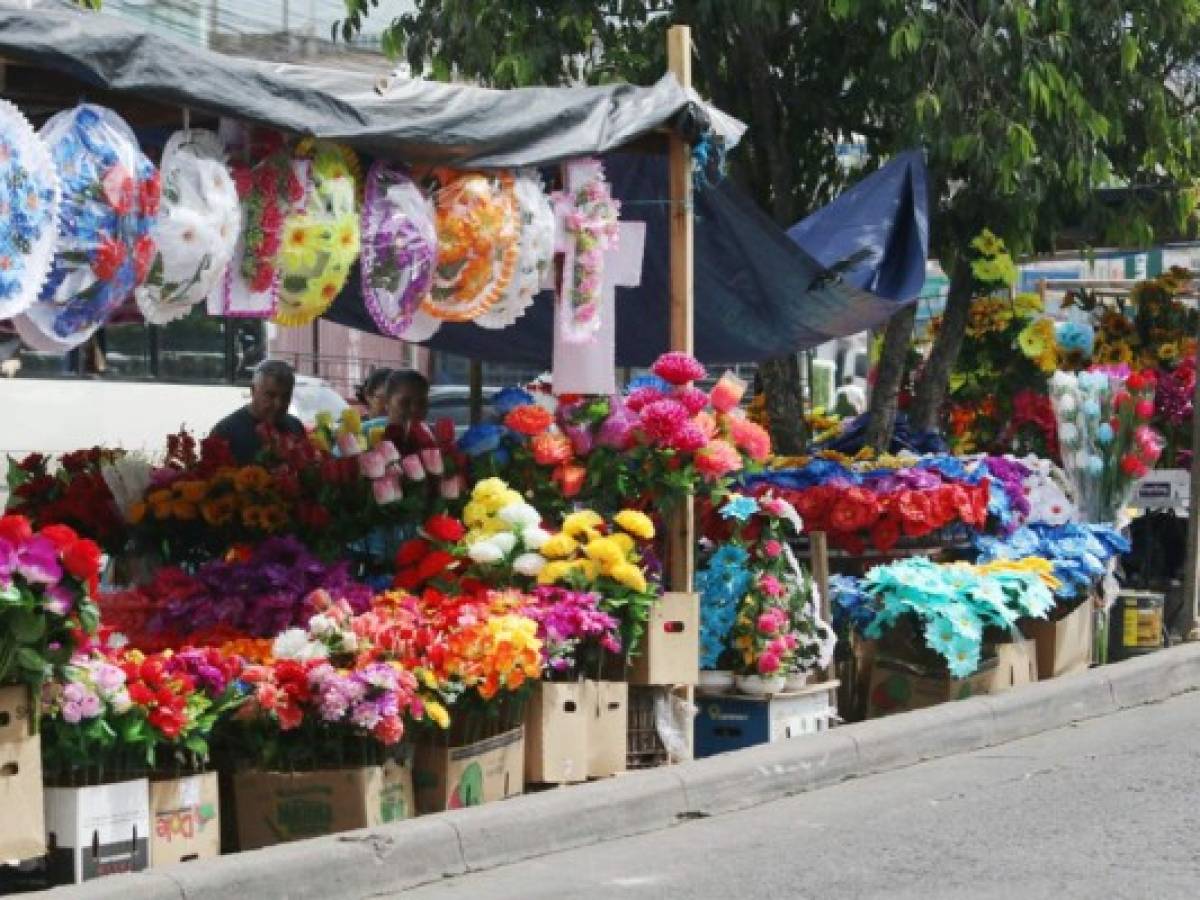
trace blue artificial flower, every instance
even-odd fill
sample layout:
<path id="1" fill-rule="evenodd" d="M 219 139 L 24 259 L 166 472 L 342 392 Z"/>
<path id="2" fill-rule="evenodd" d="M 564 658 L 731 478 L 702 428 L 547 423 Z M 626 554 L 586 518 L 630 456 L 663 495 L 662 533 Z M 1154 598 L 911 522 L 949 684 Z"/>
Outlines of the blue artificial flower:
<path id="1" fill-rule="evenodd" d="M 1094 329 L 1088 324 L 1073 322 L 1061 322 L 1056 327 L 1056 340 L 1060 349 L 1069 352 L 1079 352 L 1090 357 L 1093 351 L 1095 335 Z"/>
<path id="2" fill-rule="evenodd" d="M 501 426 L 491 423 L 482 423 L 471 427 L 458 439 L 458 448 L 464 453 L 471 457 L 477 457 L 497 450 L 505 431 Z"/>
<path id="3" fill-rule="evenodd" d="M 501 416 L 506 415 L 514 409 L 535 403 L 535 399 L 532 394 L 519 387 L 506 387 L 497 393 L 492 401 L 492 407 Z"/>
<path id="4" fill-rule="evenodd" d="M 1089 399 L 1082 404 L 1082 409 L 1086 417 L 1093 420 L 1099 418 L 1101 410 L 1098 402 L 1093 399 Z"/>
<path id="5" fill-rule="evenodd" d="M 979 641 L 971 639 L 961 634 L 956 634 L 950 646 L 950 651 L 946 658 L 950 673 L 955 678 L 965 678 L 970 676 L 978 669 L 981 655 L 981 646 Z"/>
<path id="6" fill-rule="evenodd" d="M 669 392 L 671 388 L 668 382 L 656 375 L 652 374 L 644 374 L 632 378 L 628 384 L 626 391 L 627 394 L 642 388 L 651 388 L 660 392 L 665 393 Z"/>
<path id="7" fill-rule="evenodd" d="M 742 547 L 735 544 L 723 544 L 714 554 L 709 563 L 710 567 L 719 569 L 738 568 L 742 567 L 749 559 L 748 552 Z"/>
<path id="8" fill-rule="evenodd" d="M 735 493 L 730 495 L 720 509 L 720 516 L 725 519 L 735 519 L 740 522 L 747 522 L 759 509 L 758 503 L 754 498 L 739 493 Z"/>
<path id="9" fill-rule="evenodd" d="M 1098 426 L 1096 436 L 1098 442 L 1102 445 L 1106 445 L 1111 444 L 1115 436 L 1112 426 L 1105 421 Z"/>

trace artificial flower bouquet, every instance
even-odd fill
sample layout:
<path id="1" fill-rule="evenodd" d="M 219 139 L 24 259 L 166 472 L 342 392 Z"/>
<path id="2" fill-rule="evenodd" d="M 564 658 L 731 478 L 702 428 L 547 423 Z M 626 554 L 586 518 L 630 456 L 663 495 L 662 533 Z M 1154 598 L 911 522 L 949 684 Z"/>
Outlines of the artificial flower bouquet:
<path id="1" fill-rule="evenodd" d="M 372 590 L 349 577 L 349 562 L 324 563 L 293 537 L 273 537 L 252 548 L 242 548 L 221 559 L 200 564 L 192 573 L 170 565 L 157 569 L 147 583 L 99 597 L 105 622 L 124 634 L 134 647 L 150 652 L 191 644 L 218 645 L 241 638 L 272 638 L 286 628 L 304 624 L 316 610 L 314 605 L 322 594 L 333 594 L 361 612 L 369 606 Z"/>
<path id="2" fill-rule="evenodd" d="M 11 514 L 0 517 L 0 684 L 26 683 L 36 691 L 44 681 L 56 675 L 99 628 L 99 614 L 93 599 L 97 590 L 101 559 L 100 547 L 63 525 L 48 525 L 36 531 L 24 516 Z"/>
<path id="3" fill-rule="evenodd" d="M 947 673 L 956 680 L 970 676 L 992 651 L 991 644 L 1006 639 L 1021 618 L 1045 618 L 1055 605 L 1053 592 L 1059 586 L 1048 561 L 1035 557 L 1018 560 L 1000 560 L 976 566 L 961 563 L 942 565 L 917 557 L 872 568 L 859 583 L 859 591 L 868 598 L 873 614 L 861 633 L 869 639 L 878 640 L 887 651 Z M 840 604 L 851 609 L 862 604 L 848 600 L 847 584 L 841 583 L 838 591 Z M 866 619 L 861 611 L 854 616 L 860 623 Z"/>
<path id="4" fill-rule="evenodd" d="M 717 508 L 717 515 L 727 526 L 712 544 L 714 550 L 696 576 L 697 587 L 701 594 L 701 668 L 714 669 L 727 660 L 735 674 L 769 680 L 801 675 L 830 663 L 834 647 L 833 633 L 818 615 L 812 581 L 801 571 L 786 542 L 801 534 L 802 524 L 799 515 L 787 501 L 768 492 L 756 497 L 733 493 Z"/>
<path id="5" fill-rule="evenodd" d="M 1164 450 L 1162 438 L 1149 424 L 1154 415 L 1156 378 L 1152 372 L 1132 373 L 1120 368 L 1091 370 L 1077 374 L 1059 373 L 1052 379 L 1051 388 L 1063 451 L 1064 469 L 1073 486 L 1082 518 L 1091 523 L 1121 522 L 1135 482 L 1153 468 Z"/>
<path id="6" fill-rule="evenodd" d="M 18 461 L 9 459 L 7 482 L 10 494 L 8 509 L 26 516 L 35 527 L 54 524 L 69 526 L 81 535 L 95 541 L 110 555 L 119 554 L 125 547 L 129 537 L 129 528 L 103 476 L 103 467 L 123 457 L 124 451 L 95 447 L 65 454 L 56 460 L 43 454 L 31 454 Z"/>
<path id="7" fill-rule="evenodd" d="M 474 426 L 458 442 L 476 476 L 497 475 L 505 478 L 514 488 L 548 515 L 563 516 L 574 502 L 608 515 L 624 507 L 629 497 L 638 497 L 644 505 L 665 508 L 691 493 L 715 491 L 733 473 L 760 466 L 770 456 L 770 439 L 765 429 L 746 418 L 738 407 L 745 386 L 725 377 L 708 393 L 693 384 L 707 375 L 705 368 L 690 355 L 674 352 L 659 358 L 649 375 L 633 381 L 627 394 L 615 398 L 561 396 L 555 414 L 535 402 L 531 394 L 514 388 L 500 393 L 493 404 L 502 421 Z"/>
<path id="8" fill-rule="evenodd" d="M 96 646 L 75 656 L 56 678 L 43 685 L 42 693 L 43 762 L 47 780 L 60 786 L 76 787 L 156 774 L 170 776 L 205 770 L 209 760 L 209 741 L 219 721 L 242 702 L 241 661 L 212 649 L 186 649 L 153 654 L 111 646 Z"/>

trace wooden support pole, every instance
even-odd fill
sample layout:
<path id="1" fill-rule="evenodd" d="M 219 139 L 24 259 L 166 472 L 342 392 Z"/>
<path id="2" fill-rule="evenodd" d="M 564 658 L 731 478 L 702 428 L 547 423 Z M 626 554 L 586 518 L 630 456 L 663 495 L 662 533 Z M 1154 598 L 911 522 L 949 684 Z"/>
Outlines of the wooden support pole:
<path id="1" fill-rule="evenodd" d="M 1184 575 L 1184 601 L 1179 624 L 1180 631 L 1187 641 L 1200 640 L 1200 630 L 1197 626 L 1200 621 L 1200 452 L 1192 452 L 1187 539 L 1187 551 Z M 1200 451 L 1200 415 L 1193 415 L 1192 446 L 1195 451 Z M 1196 383 L 1193 401 L 1194 409 L 1200 409 L 1200 378 Z M 1200 335 L 1198 335 L 1197 364 L 1200 365 Z"/>
<path id="2" fill-rule="evenodd" d="M 693 238 L 691 152 L 688 143 L 676 133 L 669 137 L 669 181 L 670 219 L 669 223 L 670 269 L 669 295 L 670 349 L 690 353 L 694 353 L 693 312 Z M 668 523 L 666 572 L 668 589 L 687 593 L 692 591 L 696 542 L 693 500 L 689 498 L 671 514 Z M 691 42 L 689 26 L 677 25 L 670 28 L 667 36 L 669 70 L 686 90 L 691 87 Z"/>

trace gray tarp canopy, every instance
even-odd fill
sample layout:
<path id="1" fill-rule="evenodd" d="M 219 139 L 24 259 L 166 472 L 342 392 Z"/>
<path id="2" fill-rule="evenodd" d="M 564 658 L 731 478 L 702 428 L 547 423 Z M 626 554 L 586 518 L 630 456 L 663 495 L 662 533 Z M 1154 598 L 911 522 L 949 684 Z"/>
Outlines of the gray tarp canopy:
<path id="1" fill-rule="evenodd" d="M 614 150 L 669 127 L 694 137 L 707 121 L 732 146 L 741 136 L 743 125 L 706 105 L 669 75 L 650 88 L 625 85 L 497 91 L 465 85 L 401 79 L 380 92 L 370 75 L 231 57 L 174 42 L 113 17 L 84 12 L 57 0 L 36 0 L 29 9 L 0 8 L 0 57 L 54 71 L 120 94 L 257 122 L 290 132 L 346 142 L 370 155 L 460 167 L 546 166 L 572 157 L 604 155 L 627 218 L 646 221 L 648 228 L 642 286 L 618 289 L 617 358 L 622 365 L 643 365 L 667 348 L 668 245 L 666 160 L 662 154 L 612 154 Z M 882 323 L 907 299 L 874 295 L 835 276 L 765 216 L 734 185 L 726 182 L 696 192 L 695 316 L 697 353 L 707 362 L 751 362 L 796 351 Z M 429 345 L 481 359 L 549 362 L 553 322 L 549 297 L 544 297 L 514 327 L 493 333 L 471 325 L 446 325 Z M 354 279 L 327 314 L 328 318 L 366 331 L 375 331 Z"/>
<path id="2" fill-rule="evenodd" d="M 380 92 L 374 75 L 301 65 L 281 64 L 229 56 L 171 41 L 118 18 L 79 10 L 60 0 L 36 0 L 30 9 L 0 8 L 0 56 L 63 72 L 97 87 L 259 123 L 299 134 L 344 142 L 371 154 L 458 167 L 505 167 L 542 165 L 608 152 L 666 126 L 693 132 L 697 119 L 708 120 L 705 108 L 669 74 L 649 88 L 621 84 L 596 87 L 530 88 L 502 91 L 413 79 L 393 79 Z M 737 123 L 718 113 L 713 122 L 734 143 L 740 134 Z"/>

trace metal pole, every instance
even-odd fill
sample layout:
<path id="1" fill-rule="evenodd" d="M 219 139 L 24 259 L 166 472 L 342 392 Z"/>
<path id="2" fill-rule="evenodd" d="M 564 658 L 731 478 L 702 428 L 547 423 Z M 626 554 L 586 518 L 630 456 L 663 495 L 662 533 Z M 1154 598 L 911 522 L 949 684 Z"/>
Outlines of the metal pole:
<path id="1" fill-rule="evenodd" d="M 1200 626 L 1196 623 L 1200 617 L 1200 522 L 1200 379 L 1197 379 L 1193 399 L 1192 454 L 1188 522 L 1187 559 L 1185 568 L 1184 599 L 1180 629 L 1186 640 L 1200 640 Z M 1197 364 L 1200 368 L 1200 333 L 1197 337 Z"/>
<path id="2" fill-rule="evenodd" d="M 470 421 L 472 425 L 477 425 L 482 421 L 483 407 L 483 363 L 476 359 L 471 359 L 469 363 L 469 399 Z"/>

